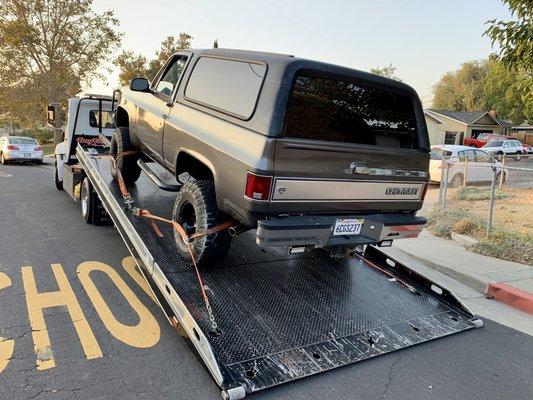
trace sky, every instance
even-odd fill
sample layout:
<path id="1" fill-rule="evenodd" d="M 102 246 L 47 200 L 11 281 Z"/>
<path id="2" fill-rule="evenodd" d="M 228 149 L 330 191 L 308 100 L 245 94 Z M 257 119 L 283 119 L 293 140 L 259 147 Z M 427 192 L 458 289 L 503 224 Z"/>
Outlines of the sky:
<path id="1" fill-rule="evenodd" d="M 321 0 L 271 0 L 267 1 L 245 0 L 171 0 L 152 0 L 148 2 L 136 0 L 94 0 L 95 11 L 113 10 L 120 21 L 119 31 L 123 32 L 122 50 L 131 50 L 152 58 L 165 37 L 185 32 L 193 36 L 192 48 L 210 48 L 216 38 L 220 47 L 285 53 L 367 71 L 374 67 L 383 67 L 392 63 L 396 68 L 396 75 L 416 89 L 425 107 L 429 107 L 433 98 L 432 87 L 444 73 L 458 68 L 462 62 L 487 57 L 493 50 L 489 39 L 482 36 L 488 19 L 511 19 L 510 13 L 500 0 Z M 108 93 L 118 85 L 118 71 L 114 67 L 106 82 L 95 80 L 86 89 L 91 92 Z"/>

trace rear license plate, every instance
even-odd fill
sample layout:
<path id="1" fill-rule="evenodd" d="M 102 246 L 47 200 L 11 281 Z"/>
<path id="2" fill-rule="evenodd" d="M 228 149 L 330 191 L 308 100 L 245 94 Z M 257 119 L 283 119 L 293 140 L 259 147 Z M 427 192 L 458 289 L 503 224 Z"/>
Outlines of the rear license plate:
<path id="1" fill-rule="evenodd" d="M 334 226 L 333 232 L 333 236 L 340 236 L 359 235 L 361 231 L 361 228 L 363 224 L 363 219 L 337 219 Z"/>
<path id="2" fill-rule="evenodd" d="M 24 153 L 24 157 L 26 158 L 30 158 L 31 157 L 31 153 Z"/>

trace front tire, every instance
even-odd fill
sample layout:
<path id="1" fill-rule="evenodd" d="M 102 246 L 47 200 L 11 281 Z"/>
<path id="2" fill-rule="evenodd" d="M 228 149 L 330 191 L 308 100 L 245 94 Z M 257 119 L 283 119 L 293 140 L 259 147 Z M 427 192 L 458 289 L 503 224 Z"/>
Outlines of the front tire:
<path id="1" fill-rule="evenodd" d="M 184 228 L 188 235 L 206 230 L 214 227 L 226 221 L 227 217 L 218 209 L 217 205 L 214 185 L 214 181 L 204 180 L 195 180 L 191 179 L 183 185 L 176 199 L 173 212 L 173 220 L 177 222 Z M 207 266 L 223 260 L 227 254 L 231 243 L 231 237 L 226 229 L 225 230 L 195 239 L 191 246 L 196 261 L 199 266 Z M 182 239 L 178 232 L 174 231 L 174 237 L 177 249 L 183 259 L 192 263 L 191 257 L 186 244 Z"/>
<path id="2" fill-rule="evenodd" d="M 138 151 L 131 142 L 128 128 L 124 127 L 118 127 L 112 137 L 111 142 L 110 155 L 112 158 L 110 161 L 111 165 L 110 167 L 112 176 L 116 181 L 118 178 L 117 170 L 119 170 L 125 184 L 132 184 L 138 180 L 141 172 L 140 168 L 137 164 L 137 160 L 139 159 L 139 155 L 132 154 L 121 156 L 120 155 L 128 151 Z"/>

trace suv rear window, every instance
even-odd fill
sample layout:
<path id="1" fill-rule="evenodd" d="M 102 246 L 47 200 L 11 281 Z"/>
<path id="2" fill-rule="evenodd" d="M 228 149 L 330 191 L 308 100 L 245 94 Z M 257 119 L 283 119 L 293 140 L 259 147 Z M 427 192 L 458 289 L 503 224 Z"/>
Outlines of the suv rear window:
<path id="1" fill-rule="evenodd" d="M 410 97 L 381 88 L 359 83 L 350 78 L 327 77 L 310 71 L 302 71 L 297 76 L 294 82 L 286 117 L 285 136 L 295 138 L 331 141 L 407 149 L 419 149 L 419 144 L 414 105 Z"/>
<path id="2" fill-rule="evenodd" d="M 206 57 L 201 57 L 196 64 L 186 87 L 185 95 L 189 100 L 245 120 L 251 117 L 255 108 L 266 70 L 266 66 L 262 64 Z"/>

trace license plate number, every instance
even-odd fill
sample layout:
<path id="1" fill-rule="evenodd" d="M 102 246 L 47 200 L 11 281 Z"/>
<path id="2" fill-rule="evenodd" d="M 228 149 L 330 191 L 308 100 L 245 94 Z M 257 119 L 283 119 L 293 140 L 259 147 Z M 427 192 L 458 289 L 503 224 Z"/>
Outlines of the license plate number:
<path id="1" fill-rule="evenodd" d="M 333 232 L 333 236 L 338 236 L 359 235 L 363 224 L 363 219 L 337 219 L 334 226 Z"/>

